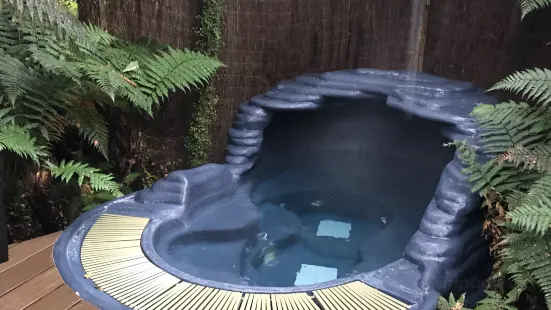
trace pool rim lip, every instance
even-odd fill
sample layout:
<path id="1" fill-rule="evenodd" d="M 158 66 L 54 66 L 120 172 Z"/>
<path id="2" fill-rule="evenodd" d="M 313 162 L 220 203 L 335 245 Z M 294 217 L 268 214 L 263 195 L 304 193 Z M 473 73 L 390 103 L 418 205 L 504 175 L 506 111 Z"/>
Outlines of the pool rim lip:
<path id="1" fill-rule="evenodd" d="M 151 213 L 144 210 L 129 209 L 121 208 L 119 203 L 132 202 L 135 192 L 88 211 L 81 216 L 61 233 L 55 243 L 52 256 L 54 264 L 66 284 L 80 297 L 103 309 L 130 309 L 129 307 L 105 292 L 98 290 L 92 280 L 85 277 L 86 273 L 80 259 L 82 247 L 85 238 L 90 230 L 102 215 L 107 214 L 146 218 L 149 220 L 144 228 L 140 241 L 142 252 L 151 263 L 170 274 L 170 272 L 149 258 L 144 250 L 143 235 L 148 227 L 152 227 L 152 222 L 156 221 L 157 225 L 162 224 L 161 217 L 150 217 Z M 371 272 L 375 272 L 386 267 L 386 265 L 373 271 L 307 286 L 287 287 L 263 287 L 243 286 L 214 281 L 188 275 L 186 277 L 174 276 L 183 281 L 197 285 L 241 293 L 255 294 L 271 294 L 304 293 L 309 295 L 314 291 L 330 288 L 357 281 L 365 284 L 389 296 L 412 306 L 416 305 L 418 301 L 408 299 L 398 295 L 391 291 L 386 289 L 382 283 L 372 283 L 367 277 Z M 389 265 L 404 259 L 402 258 L 389 264 Z M 171 210 L 176 206 L 170 206 Z M 76 255 L 77 261 L 74 260 Z"/>

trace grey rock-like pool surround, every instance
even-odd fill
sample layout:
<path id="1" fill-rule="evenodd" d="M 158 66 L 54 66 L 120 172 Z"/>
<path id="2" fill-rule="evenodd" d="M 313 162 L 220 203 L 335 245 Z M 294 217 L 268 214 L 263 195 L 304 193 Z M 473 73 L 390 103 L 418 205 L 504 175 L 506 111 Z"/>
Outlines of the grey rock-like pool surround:
<path id="1" fill-rule="evenodd" d="M 190 283 L 242 292 L 264 292 L 268 293 L 304 291 L 333 286 L 354 280 L 358 280 L 413 305 L 412 309 L 434 309 L 439 293 L 471 291 L 478 292 L 490 265 L 488 246 L 481 234 L 482 216 L 479 196 L 471 192 L 467 179 L 461 172 L 462 166 L 453 149 L 441 146 L 445 141 L 464 140 L 478 148 L 476 124 L 469 114 L 477 104 L 497 102 L 469 83 L 454 81 L 416 72 L 358 69 L 300 76 L 293 81 L 282 82 L 266 93 L 241 104 L 228 138 L 227 156 L 223 165 L 210 164 L 189 170 L 173 172 L 150 188 L 108 203 L 82 215 L 63 232 L 54 248 L 54 261 L 65 282 L 83 298 L 103 309 L 129 309 L 110 296 L 96 289 L 90 279 L 85 279 L 80 257 L 80 248 L 87 232 L 101 214 L 107 213 L 151 218 L 141 238 L 141 247 L 148 259 L 169 273 Z M 236 282 L 233 275 L 196 267 L 192 264 L 177 268 L 167 260 L 162 242 L 170 232 L 182 228 L 187 234 L 254 233 L 259 221 L 255 203 L 289 193 L 299 188 L 322 192 L 333 189 L 378 198 L 390 209 L 394 225 L 385 238 L 403 249 L 395 259 L 374 270 L 362 269 L 348 277 L 308 286 L 284 287 L 251 286 Z M 388 251 L 388 242 L 368 244 L 378 251 Z M 479 297 L 473 292 L 471 302 Z"/>

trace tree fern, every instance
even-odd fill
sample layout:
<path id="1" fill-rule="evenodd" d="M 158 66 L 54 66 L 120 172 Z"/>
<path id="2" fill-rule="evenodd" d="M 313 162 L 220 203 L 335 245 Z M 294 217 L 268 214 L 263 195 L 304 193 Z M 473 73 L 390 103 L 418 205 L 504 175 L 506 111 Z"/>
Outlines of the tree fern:
<path id="1" fill-rule="evenodd" d="M 538 9 L 544 8 L 550 6 L 551 4 L 551 0 L 520 0 L 520 4 L 522 13 L 522 18 L 523 18 L 529 13 Z"/>
<path id="2" fill-rule="evenodd" d="M 490 291 L 476 309 L 513 309 L 510 305 L 530 283 L 534 285 L 544 294 L 548 309 L 551 309 L 551 257 L 549 245 L 551 218 L 551 112 L 549 105 L 551 101 L 551 70 L 536 68 L 513 73 L 489 90 L 502 90 L 522 95 L 530 103 L 509 101 L 494 105 L 481 105 L 474 109 L 472 114 L 480 126 L 482 132 L 479 136 L 483 146 L 481 150 L 475 150 L 456 141 L 460 158 L 466 166 L 465 171 L 475 191 L 485 192 L 490 189 L 496 191 L 504 199 L 499 219 L 489 219 L 499 221 L 500 229 L 493 237 L 498 249 L 498 272 L 507 276 L 515 284 L 515 288 L 505 297 Z M 523 16 L 534 10 L 551 5 L 551 0 L 521 0 Z M 484 205 L 491 205 L 490 200 Z"/>
<path id="3" fill-rule="evenodd" d="M 205 82 L 222 64 L 217 60 L 198 53 L 186 50 L 177 50 L 150 40 L 131 42 L 122 40 L 95 26 L 82 23 L 73 17 L 61 3 L 66 0 L 0 0 L 0 96 L 6 100 L 0 103 L 0 151 L 9 151 L 34 161 L 51 171 L 53 175 L 66 182 L 73 180 L 90 187 L 96 199 L 120 196 L 122 189 L 112 176 L 83 162 L 58 158 L 50 151 L 66 142 L 67 127 L 76 126 L 83 141 L 95 147 L 102 156 L 107 157 L 108 137 L 108 125 L 104 118 L 95 108 L 100 106 L 102 112 L 134 109 L 152 115 L 153 108 L 174 89 L 189 90 Z M 50 162 L 61 162 L 57 166 Z"/>

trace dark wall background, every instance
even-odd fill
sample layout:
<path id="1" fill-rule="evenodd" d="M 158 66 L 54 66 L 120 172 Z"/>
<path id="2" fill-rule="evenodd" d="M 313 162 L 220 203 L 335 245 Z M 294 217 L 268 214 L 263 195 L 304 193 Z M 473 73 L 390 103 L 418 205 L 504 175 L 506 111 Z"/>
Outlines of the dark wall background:
<path id="1" fill-rule="evenodd" d="M 469 1 L 439 0 L 226 0 L 224 12 L 224 48 L 220 58 L 228 66 L 220 71 L 215 79 L 220 98 L 217 121 L 212 128 L 213 147 L 210 161 L 218 162 L 223 159 L 227 131 L 231 125 L 234 111 L 239 103 L 268 89 L 280 80 L 288 79 L 305 72 L 320 72 L 359 67 L 370 67 L 384 69 L 396 69 L 411 68 L 446 77 L 470 81 L 481 87 L 488 87 L 515 69 L 527 66 L 548 64 L 549 12 L 540 12 L 530 16 L 521 24 L 517 0 Z M 148 36 L 178 47 L 193 47 L 194 41 L 193 30 L 202 0 L 80 0 L 81 18 L 98 24 L 118 35 L 128 38 Z M 147 128 L 165 150 L 157 155 L 166 160 L 184 157 L 183 141 L 189 117 L 189 97 L 175 96 L 162 109 Z"/>

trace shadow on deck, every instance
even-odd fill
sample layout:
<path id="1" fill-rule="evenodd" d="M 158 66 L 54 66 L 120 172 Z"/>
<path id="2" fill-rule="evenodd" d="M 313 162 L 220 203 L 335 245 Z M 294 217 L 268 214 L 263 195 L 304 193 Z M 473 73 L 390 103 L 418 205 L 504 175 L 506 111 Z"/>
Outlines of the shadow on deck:
<path id="1" fill-rule="evenodd" d="M 8 310 L 97 310 L 97 308 L 79 298 L 63 281 L 53 263 L 52 254 L 53 245 L 60 233 L 55 233 L 9 246 L 9 261 L 0 265 L 0 309 Z"/>

